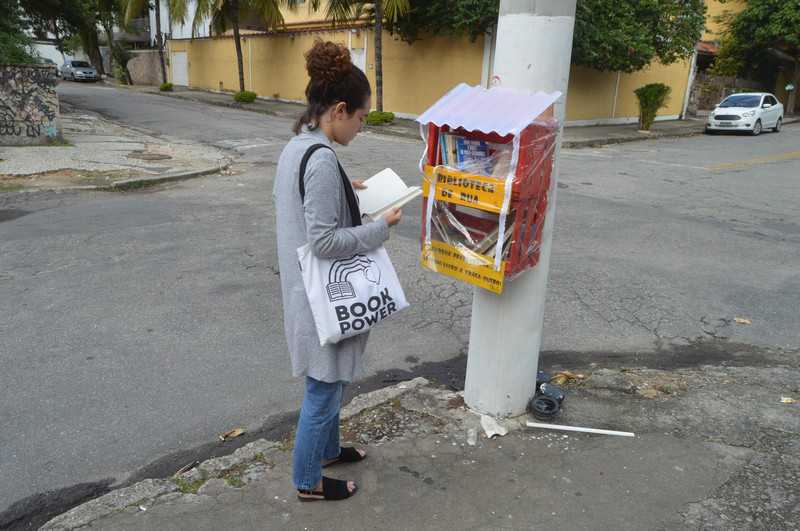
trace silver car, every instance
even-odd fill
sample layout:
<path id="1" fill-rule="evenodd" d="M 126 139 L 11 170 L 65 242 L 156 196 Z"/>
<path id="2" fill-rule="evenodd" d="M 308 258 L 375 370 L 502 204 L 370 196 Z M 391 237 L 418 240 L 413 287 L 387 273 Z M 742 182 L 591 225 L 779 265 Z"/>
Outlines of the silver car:
<path id="1" fill-rule="evenodd" d="M 746 131 L 753 135 L 758 135 L 765 129 L 770 129 L 779 133 L 783 121 L 784 109 L 783 105 L 771 93 L 739 93 L 727 97 L 710 113 L 706 126 L 706 133 L 713 133 L 719 131 Z"/>
<path id="2" fill-rule="evenodd" d="M 86 80 L 91 81 L 96 81 L 100 79 L 97 70 L 92 65 L 85 61 L 75 60 L 65 62 L 61 69 L 61 77 L 66 80 L 78 81 L 82 81 Z"/>

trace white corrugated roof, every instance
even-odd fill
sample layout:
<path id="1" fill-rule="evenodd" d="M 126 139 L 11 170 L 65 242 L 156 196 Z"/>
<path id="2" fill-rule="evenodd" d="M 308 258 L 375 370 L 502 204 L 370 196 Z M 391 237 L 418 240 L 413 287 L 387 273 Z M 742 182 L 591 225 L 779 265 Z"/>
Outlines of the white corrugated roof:
<path id="1" fill-rule="evenodd" d="M 486 88 L 460 83 L 417 118 L 417 122 L 424 124 L 432 123 L 439 127 L 446 125 L 452 128 L 463 128 L 468 131 L 495 132 L 502 136 L 510 134 L 517 134 L 534 121 L 543 112 L 561 97 L 561 92 L 546 93 L 542 92 L 531 93 L 500 87 Z"/>

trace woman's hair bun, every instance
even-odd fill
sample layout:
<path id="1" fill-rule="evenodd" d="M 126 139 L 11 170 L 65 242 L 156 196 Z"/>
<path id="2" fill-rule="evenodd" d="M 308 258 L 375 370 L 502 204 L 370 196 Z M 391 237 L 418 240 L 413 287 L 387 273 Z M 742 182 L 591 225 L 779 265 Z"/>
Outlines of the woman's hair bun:
<path id="1" fill-rule="evenodd" d="M 352 71 L 353 67 L 349 50 L 345 47 L 339 44 L 317 40 L 309 51 L 305 54 L 306 60 L 306 67 L 312 83 L 320 82 L 326 85 L 333 84 L 347 75 Z"/>

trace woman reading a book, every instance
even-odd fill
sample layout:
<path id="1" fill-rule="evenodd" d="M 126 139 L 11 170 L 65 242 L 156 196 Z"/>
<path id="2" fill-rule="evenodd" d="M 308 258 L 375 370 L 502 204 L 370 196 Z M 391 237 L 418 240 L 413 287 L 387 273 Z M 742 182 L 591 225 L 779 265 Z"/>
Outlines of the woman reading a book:
<path id="1" fill-rule="evenodd" d="M 305 391 L 296 432 L 293 457 L 293 481 L 301 500 L 335 500 L 349 498 L 358 490 L 354 482 L 322 477 L 322 467 L 363 460 L 367 455 L 363 450 L 339 446 L 339 416 L 343 387 L 360 373 L 368 334 L 357 335 L 332 345 L 320 345 L 298 263 L 297 249 L 308 243 L 316 257 L 330 259 L 345 258 L 379 248 L 389 238 L 389 228 L 400 221 L 400 209 L 393 209 L 375 221 L 359 225 L 351 217 L 347 196 L 353 197 L 353 193 L 334 152 L 334 144 L 347 146 L 359 132 L 370 109 L 371 90 L 364 72 L 354 65 L 346 48 L 331 42 L 317 41 L 306 55 L 306 65 L 310 80 L 306 89 L 307 109 L 295 126 L 295 135 L 284 149 L 279 159 L 273 193 L 276 209 L 278 250 L 286 335 L 294 376 L 305 378 Z M 356 188 L 364 186 L 358 180 L 351 184 Z M 304 167 L 301 190 L 301 166 Z"/>

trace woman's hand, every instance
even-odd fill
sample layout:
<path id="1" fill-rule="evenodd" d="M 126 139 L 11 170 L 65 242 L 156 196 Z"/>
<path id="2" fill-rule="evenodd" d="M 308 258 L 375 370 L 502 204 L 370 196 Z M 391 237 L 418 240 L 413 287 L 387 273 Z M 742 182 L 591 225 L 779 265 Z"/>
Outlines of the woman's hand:
<path id="1" fill-rule="evenodd" d="M 384 214 L 383 217 L 386 221 L 389 227 L 396 225 L 401 220 L 402 214 L 401 209 L 397 208 L 393 208 Z"/>
<path id="2" fill-rule="evenodd" d="M 367 189 L 367 186 L 365 185 L 363 180 L 352 180 L 351 182 L 354 189 L 359 190 L 363 189 Z"/>

